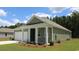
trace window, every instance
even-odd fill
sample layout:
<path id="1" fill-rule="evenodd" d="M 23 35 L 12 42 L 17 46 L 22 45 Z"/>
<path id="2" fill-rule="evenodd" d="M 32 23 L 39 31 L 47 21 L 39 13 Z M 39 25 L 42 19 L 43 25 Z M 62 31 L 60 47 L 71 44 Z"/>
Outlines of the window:
<path id="1" fill-rule="evenodd" d="M 5 36 L 7 36 L 7 33 L 5 33 Z"/>

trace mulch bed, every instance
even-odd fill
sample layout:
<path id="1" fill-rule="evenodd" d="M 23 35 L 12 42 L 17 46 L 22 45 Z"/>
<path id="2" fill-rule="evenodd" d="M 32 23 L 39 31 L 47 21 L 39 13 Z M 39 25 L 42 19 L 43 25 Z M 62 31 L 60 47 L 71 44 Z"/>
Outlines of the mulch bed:
<path id="1" fill-rule="evenodd" d="M 49 46 L 45 45 L 37 45 L 29 44 L 24 45 L 27 47 L 36 48 L 45 48 Z"/>
<path id="2" fill-rule="evenodd" d="M 31 44 L 20 45 L 22 44 L 19 45 L 22 46 L 32 48 L 47 48 L 49 46 L 47 45 L 41 45 L 35 44 L 37 45 Z"/>
<path id="3" fill-rule="evenodd" d="M 42 48 L 53 47 L 58 47 L 58 46 L 62 44 L 60 43 L 61 44 L 57 43 L 53 43 L 55 44 L 53 46 L 45 45 L 46 44 L 43 45 L 33 44 L 21 42 L 20 41 L 19 46 L 31 48 Z"/>
<path id="4" fill-rule="evenodd" d="M 23 45 L 21 44 L 19 45 L 23 47 L 34 48 L 44 48 L 53 47 L 57 47 L 61 44 L 56 44 L 58 43 L 54 44 L 54 46 L 42 45 L 35 44 L 37 45 L 31 44 L 27 44 Z"/>

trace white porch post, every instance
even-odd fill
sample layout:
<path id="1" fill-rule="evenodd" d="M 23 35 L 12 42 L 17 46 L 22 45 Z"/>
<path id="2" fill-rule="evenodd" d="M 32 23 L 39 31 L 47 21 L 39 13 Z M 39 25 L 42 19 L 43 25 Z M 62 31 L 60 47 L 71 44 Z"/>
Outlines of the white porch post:
<path id="1" fill-rule="evenodd" d="M 54 41 L 53 36 L 53 27 L 52 30 L 52 43 Z"/>
<path id="2" fill-rule="evenodd" d="M 28 30 L 28 42 L 30 42 L 30 27 Z"/>
<path id="3" fill-rule="evenodd" d="M 46 43 L 48 46 L 48 27 L 46 27 Z"/>
<path id="4" fill-rule="evenodd" d="M 22 41 L 24 41 L 24 32 L 22 28 Z"/>
<path id="5" fill-rule="evenodd" d="M 35 28 L 35 42 L 37 45 L 38 41 L 38 28 Z"/>

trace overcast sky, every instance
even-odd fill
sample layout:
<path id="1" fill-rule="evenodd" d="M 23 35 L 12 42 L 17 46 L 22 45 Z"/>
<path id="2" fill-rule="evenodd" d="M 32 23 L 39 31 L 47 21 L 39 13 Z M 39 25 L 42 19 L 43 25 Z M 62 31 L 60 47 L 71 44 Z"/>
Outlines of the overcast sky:
<path id="1" fill-rule="evenodd" d="M 40 17 L 45 17 L 50 16 L 48 17 L 62 16 L 70 15 L 74 10 L 79 11 L 79 8 L 77 7 L 0 7 L 0 26 L 4 26 L 8 25 L 6 26 L 13 25 L 19 22 L 26 23 L 29 18 L 33 15 L 36 15 Z"/>

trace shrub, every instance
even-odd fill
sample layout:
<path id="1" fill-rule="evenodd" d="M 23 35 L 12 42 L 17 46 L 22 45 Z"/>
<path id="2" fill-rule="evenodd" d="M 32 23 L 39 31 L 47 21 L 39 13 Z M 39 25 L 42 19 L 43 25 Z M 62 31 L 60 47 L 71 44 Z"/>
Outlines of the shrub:
<path id="1" fill-rule="evenodd" d="M 60 39 L 59 41 L 58 39 L 57 43 L 61 43 Z"/>
<path id="2" fill-rule="evenodd" d="M 54 42 L 50 42 L 50 46 L 53 46 L 54 44 Z"/>
<path id="3" fill-rule="evenodd" d="M 30 42 L 27 42 L 27 44 L 30 44 Z"/>
<path id="4" fill-rule="evenodd" d="M 10 37 L 9 40 L 14 40 L 14 38 Z"/>
<path id="5" fill-rule="evenodd" d="M 33 44 L 36 45 L 35 41 Z"/>
<path id="6" fill-rule="evenodd" d="M 11 39 L 14 40 L 14 38 Z"/>
<path id="7" fill-rule="evenodd" d="M 39 43 L 38 44 L 38 45 L 42 45 L 45 44 L 41 42 Z"/>
<path id="8" fill-rule="evenodd" d="M 70 38 L 66 39 L 67 41 L 71 39 L 68 39 Z"/>
<path id="9" fill-rule="evenodd" d="M 38 45 L 42 45 L 46 43 L 43 42 L 38 42 Z"/>

